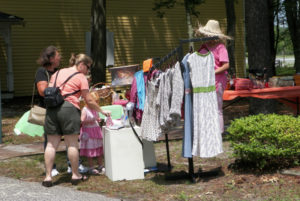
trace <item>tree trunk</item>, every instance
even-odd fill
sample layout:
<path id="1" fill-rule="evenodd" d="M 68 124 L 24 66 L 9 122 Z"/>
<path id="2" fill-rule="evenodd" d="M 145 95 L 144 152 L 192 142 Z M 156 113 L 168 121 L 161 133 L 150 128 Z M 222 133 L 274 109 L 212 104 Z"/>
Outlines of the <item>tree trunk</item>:
<path id="1" fill-rule="evenodd" d="M 293 45 L 293 49 L 295 60 L 294 66 L 296 70 L 297 73 L 300 73 L 300 0 L 285 0 L 284 3 L 288 25 L 289 30 L 291 38 Z"/>
<path id="2" fill-rule="evenodd" d="M 274 19 L 275 5 L 274 0 L 268 0 L 268 4 L 269 10 L 268 8 L 269 18 L 269 26 L 270 40 L 270 44 L 271 60 L 271 64 L 270 75 L 272 75 L 272 76 L 276 74 L 275 67 L 276 54 L 275 43 L 274 23 Z"/>
<path id="3" fill-rule="evenodd" d="M 192 25 L 191 10 L 189 8 L 189 2 L 190 1 L 186 0 L 183 2 L 185 3 L 186 19 L 188 31 L 188 35 L 189 39 L 193 38 L 193 33 L 194 33 Z M 192 48 L 194 51 L 194 43 L 192 42 L 189 43 L 189 48 Z"/>
<path id="4" fill-rule="evenodd" d="M 235 61 L 235 31 L 236 21 L 235 10 L 234 1 L 232 0 L 225 0 L 226 9 L 227 21 L 227 35 L 231 36 L 234 39 L 232 40 L 228 40 L 227 46 L 229 57 L 230 68 L 229 69 L 229 73 L 232 75 L 236 74 Z"/>
<path id="5" fill-rule="evenodd" d="M 100 82 L 105 82 L 106 80 L 106 12 L 105 14 L 106 6 L 106 1 L 104 0 L 93 0 L 92 2 L 91 15 L 91 25 L 91 56 L 93 60 L 94 61 L 91 69 L 92 79 L 92 83 L 94 84 Z"/>
<path id="6" fill-rule="evenodd" d="M 246 39 L 248 50 L 248 57 L 249 71 L 257 73 L 263 73 L 265 68 L 267 71 L 267 77 L 271 76 L 272 58 L 270 48 L 270 40 L 268 3 L 268 2 L 264 0 L 253 0 L 251 1 L 245 1 L 245 19 L 246 35 Z M 267 113 L 271 113 L 275 111 L 275 102 L 271 100 L 256 99 L 252 98 L 250 100 L 250 114 Z"/>

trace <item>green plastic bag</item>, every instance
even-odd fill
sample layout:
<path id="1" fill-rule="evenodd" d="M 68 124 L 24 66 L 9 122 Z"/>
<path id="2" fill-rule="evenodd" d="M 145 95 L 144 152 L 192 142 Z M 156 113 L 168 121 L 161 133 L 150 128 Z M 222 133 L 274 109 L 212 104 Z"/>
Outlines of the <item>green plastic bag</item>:
<path id="1" fill-rule="evenodd" d="M 102 106 L 101 108 L 102 110 L 106 110 L 111 112 L 111 115 L 112 119 L 121 119 L 124 114 L 124 111 L 122 106 L 120 105 L 109 105 L 107 106 Z M 99 114 L 101 119 L 105 119 L 105 116 L 100 113 Z"/>

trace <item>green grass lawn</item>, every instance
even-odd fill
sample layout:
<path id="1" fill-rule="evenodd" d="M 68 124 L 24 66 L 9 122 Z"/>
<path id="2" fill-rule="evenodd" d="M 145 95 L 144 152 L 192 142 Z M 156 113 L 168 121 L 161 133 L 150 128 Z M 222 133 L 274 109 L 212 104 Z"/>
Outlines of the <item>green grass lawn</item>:
<path id="1" fill-rule="evenodd" d="M 296 70 L 292 67 L 277 67 L 276 70 L 276 75 L 279 76 L 289 76 L 289 75 L 291 76 L 295 74 L 296 72 Z"/>

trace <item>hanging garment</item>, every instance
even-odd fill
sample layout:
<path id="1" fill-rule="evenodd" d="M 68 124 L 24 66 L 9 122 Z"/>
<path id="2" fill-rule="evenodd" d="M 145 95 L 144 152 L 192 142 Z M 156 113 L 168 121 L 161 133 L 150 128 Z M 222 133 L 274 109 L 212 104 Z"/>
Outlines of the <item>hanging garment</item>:
<path id="1" fill-rule="evenodd" d="M 152 66 L 153 60 L 152 62 L 152 58 L 151 58 L 149 59 L 148 59 L 144 61 L 143 62 L 143 70 L 144 72 L 148 72 Z"/>
<path id="2" fill-rule="evenodd" d="M 224 63 L 228 63 L 229 61 L 228 53 L 226 47 L 223 43 L 219 43 L 212 47 L 211 47 L 204 44 L 199 48 L 200 53 L 204 53 L 202 52 L 203 48 L 204 48 L 208 50 L 213 53 L 214 57 L 214 68 L 215 70 L 221 67 Z M 216 91 L 218 91 L 218 83 L 221 83 L 224 89 L 226 88 L 227 78 L 228 71 L 224 71 L 223 73 L 216 74 L 215 77 Z"/>
<path id="3" fill-rule="evenodd" d="M 188 57 L 188 62 L 190 69 L 190 76 L 193 89 L 193 127 L 194 125 L 193 134 L 193 140 L 192 155 L 202 157 L 213 157 L 223 152 L 222 145 L 222 138 L 220 128 L 218 112 L 215 82 L 214 59 L 213 55 L 210 51 L 206 54 L 202 54 L 195 52 Z"/>
<path id="4" fill-rule="evenodd" d="M 149 80 L 147 86 L 147 91 L 144 110 L 141 126 L 141 137 L 149 141 L 157 141 L 160 136 L 161 136 L 162 132 L 159 123 L 160 105 L 157 105 L 157 100 L 156 102 L 158 91 L 158 87 L 157 87 L 159 79 L 155 79 L 153 80 Z"/>
<path id="5" fill-rule="evenodd" d="M 172 83 L 175 70 L 172 66 L 167 72 L 167 75 L 165 81 L 166 81 L 165 84 L 166 84 L 164 100 L 167 100 L 167 105 L 169 106 L 164 109 L 166 109 L 166 113 L 164 113 L 164 120 L 167 131 L 170 129 L 172 121 L 172 119 L 170 115 L 171 106 L 173 90 L 173 86 Z"/>
<path id="6" fill-rule="evenodd" d="M 224 128 L 223 109 L 223 94 L 226 87 L 227 81 L 227 71 L 223 71 L 225 72 L 217 74 L 215 76 L 215 81 L 216 89 L 218 104 L 218 109 L 220 124 L 221 132 L 224 132 Z M 224 44 L 220 43 L 219 43 L 214 46 L 210 47 L 205 44 L 202 45 L 199 51 L 201 53 L 203 53 L 203 50 L 207 49 L 213 53 L 215 62 L 214 69 L 216 70 L 221 67 L 224 63 L 228 63 L 229 61 L 228 53 L 226 48 Z"/>
<path id="7" fill-rule="evenodd" d="M 184 90 L 184 84 L 180 67 L 180 63 L 178 62 L 176 62 L 175 67 L 173 72 L 172 81 L 172 91 L 171 98 L 170 117 L 170 122 L 171 126 L 175 126 L 180 122 L 181 114 L 181 108 L 183 100 Z"/>
<path id="8" fill-rule="evenodd" d="M 184 133 L 182 147 L 182 156 L 186 158 L 192 158 L 192 150 L 193 130 L 193 117 L 192 96 L 192 89 L 190 77 L 190 72 L 187 60 L 190 54 L 189 52 L 183 59 L 182 61 L 183 69 L 184 89 L 184 95 L 185 93 L 184 100 Z"/>
<path id="9" fill-rule="evenodd" d="M 144 82 L 144 86 L 140 86 L 142 85 L 140 83 L 142 82 L 139 78 L 139 82 L 138 82 L 136 77 L 134 75 L 134 79 L 133 79 L 130 91 L 130 102 L 132 102 L 136 107 L 135 106 L 133 113 L 133 117 L 137 120 L 142 120 L 143 110 L 139 109 L 139 104 L 140 106 L 139 99 L 142 96 L 138 97 L 138 91 L 141 91 L 143 88 L 145 91 L 145 85 L 147 81 L 147 75 L 145 74 L 143 74 Z M 144 71 L 140 71 L 138 72 L 142 72 Z"/>
<path id="10" fill-rule="evenodd" d="M 163 114 L 164 108 L 162 103 L 163 103 L 164 98 L 163 94 L 164 96 L 165 83 L 165 79 L 166 73 L 164 72 L 160 74 L 160 79 L 158 92 L 156 100 L 156 104 L 160 106 L 159 123 L 159 124 L 162 129 L 164 124 L 164 118 L 163 120 L 164 115 Z"/>
<path id="11" fill-rule="evenodd" d="M 144 110 L 145 93 L 145 88 L 144 73 L 143 71 L 140 71 L 136 72 L 134 76 L 135 76 L 136 80 L 137 88 L 137 92 L 138 100 L 139 104 L 136 107 L 141 110 Z"/>
<path id="12" fill-rule="evenodd" d="M 157 100 L 157 104 L 159 104 L 161 109 L 160 110 L 159 122 L 162 130 L 165 133 L 169 130 L 170 126 L 168 122 L 170 112 L 171 96 L 172 92 L 171 89 L 171 85 L 172 71 L 173 70 L 169 69 L 164 73 L 162 73 L 162 75 L 159 87 L 159 96 L 158 94 L 159 100 Z"/>

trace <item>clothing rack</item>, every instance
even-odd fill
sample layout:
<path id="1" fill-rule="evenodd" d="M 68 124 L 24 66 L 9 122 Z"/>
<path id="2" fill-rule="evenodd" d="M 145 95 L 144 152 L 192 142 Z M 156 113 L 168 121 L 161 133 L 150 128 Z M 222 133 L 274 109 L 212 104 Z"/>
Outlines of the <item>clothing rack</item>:
<path id="1" fill-rule="evenodd" d="M 206 41 L 220 39 L 217 37 L 204 37 L 202 38 L 183 39 L 180 39 L 179 42 L 179 46 L 175 48 L 171 51 L 165 56 L 152 66 L 154 68 L 158 68 L 166 61 L 174 55 L 178 53 L 180 62 L 183 58 L 183 45 L 184 43 L 193 42 L 198 42 L 202 41 L 202 42 Z"/>
<path id="2" fill-rule="evenodd" d="M 166 61 L 173 56 L 173 55 L 178 54 L 179 58 L 178 58 L 180 62 L 183 58 L 183 44 L 191 42 L 202 42 L 206 41 L 215 40 L 219 39 L 219 37 L 205 37 L 201 38 L 183 39 L 179 40 L 179 46 L 174 49 L 165 56 L 151 67 L 156 69 L 158 68 Z M 168 177 L 167 179 L 173 180 L 178 179 L 190 179 L 194 184 L 196 181 L 196 177 L 198 176 L 194 173 L 193 158 L 191 157 L 192 158 L 188 158 L 189 170 L 188 174 L 184 173 L 182 174 L 184 175 L 177 175 L 173 177 Z M 170 172 L 171 168 L 171 163 L 169 149 L 169 144 L 168 135 L 169 134 L 165 133 L 165 139 L 167 155 L 168 165 L 168 169 Z"/>
<path id="3" fill-rule="evenodd" d="M 173 50 L 168 54 L 165 56 L 159 61 L 152 66 L 154 68 L 158 68 L 160 66 L 166 61 L 174 55 L 180 52 L 181 47 L 180 46 L 178 47 Z"/>

